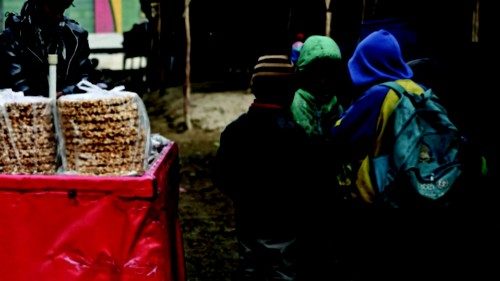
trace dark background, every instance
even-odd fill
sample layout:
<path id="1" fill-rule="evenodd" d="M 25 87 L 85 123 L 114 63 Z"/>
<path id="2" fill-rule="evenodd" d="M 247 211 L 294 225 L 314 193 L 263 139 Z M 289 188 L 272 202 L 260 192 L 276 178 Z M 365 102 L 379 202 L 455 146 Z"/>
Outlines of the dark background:
<path id="1" fill-rule="evenodd" d="M 315 34 L 324 34 L 326 8 L 323 0 L 191 0 L 192 69 L 195 79 L 217 78 L 230 68 L 247 68 L 252 66 L 258 56 L 265 53 L 289 53 L 296 32 L 302 32 L 307 36 Z M 361 0 L 333 0 L 330 8 L 333 12 L 332 35 L 344 52 L 345 58 L 349 56 L 362 31 L 373 28 L 373 21 L 388 18 L 396 18 L 408 23 L 409 28 L 414 34 L 416 41 L 411 58 L 421 56 L 459 56 L 463 58 L 472 54 L 471 45 L 472 12 L 476 0 L 442 0 L 438 1 L 428 0 L 367 0 L 365 10 Z M 184 55 L 184 24 L 182 16 L 185 1 L 163 0 L 162 5 L 162 51 L 165 56 L 174 56 L 180 65 Z M 481 25 L 480 42 L 475 45 L 486 45 L 493 36 L 493 27 L 485 23 L 490 17 L 489 13 L 494 13 L 488 7 L 492 1 L 483 1 L 481 3 Z"/>

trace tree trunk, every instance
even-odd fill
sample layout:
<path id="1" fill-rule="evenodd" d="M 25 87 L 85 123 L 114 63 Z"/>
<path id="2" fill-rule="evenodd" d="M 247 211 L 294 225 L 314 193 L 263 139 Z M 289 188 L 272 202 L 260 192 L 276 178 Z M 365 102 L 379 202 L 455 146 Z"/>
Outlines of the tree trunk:
<path id="1" fill-rule="evenodd" d="M 326 10 L 326 20 L 325 31 L 325 35 L 330 37 L 331 35 L 331 26 L 332 16 L 332 12 L 330 8 L 330 6 L 331 0 L 325 0 Z"/>
<path id="2" fill-rule="evenodd" d="M 162 16 L 163 18 L 161 1 L 154 2 L 156 3 L 151 3 L 152 7 L 157 13 L 156 18 L 155 36 L 156 46 L 152 49 L 155 50 L 156 59 L 158 59 L 157 63 L 159 67 L 158 81 L 157 81 L 160 93 L 165 93 L 165 64 L 163 61 L 164 55 L 163 57 L 164 51 L 162 47 L 164 38 L 162 38 Z"/>
<path id="3" fill-rule="evenodd" d="M 186 46 L 185 74 L 184 93 L 184 117 L 187 130 L 192 129 L 192 125 L 190 115 L 190 106 L 191 84 L 190 78 L 191 70 L 191 66 L 190 62 L 191 54 L 191 42 L 189 8 L 191 0 L 185 0 L 184 20 L 185 22 Z"/>
<path id="4" fill-rule="evenodd" d="M 476 0 L 474 4 L 475 5 L 473 10 L 472 27 L 472 37 L 471 41 L 475 43 L 479 42 L 479 37 L 480 31 L 479 33 L 480 27 L 479 23 L 480 21 L 480 12 L 479 14 L 480 6 L 480 0 Z"/>

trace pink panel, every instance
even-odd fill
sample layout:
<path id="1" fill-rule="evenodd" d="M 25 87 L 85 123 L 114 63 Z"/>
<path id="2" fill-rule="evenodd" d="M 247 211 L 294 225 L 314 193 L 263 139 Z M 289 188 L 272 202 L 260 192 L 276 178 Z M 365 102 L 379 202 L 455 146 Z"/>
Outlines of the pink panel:
<path id="1" fill-rule="evenodd" d="M 98 33 L 111 32 L 115 32 L 115 30 L 112 12 L 111 5 L 109 0 L 94 0 L 94 6 L 95 32 Z"/>

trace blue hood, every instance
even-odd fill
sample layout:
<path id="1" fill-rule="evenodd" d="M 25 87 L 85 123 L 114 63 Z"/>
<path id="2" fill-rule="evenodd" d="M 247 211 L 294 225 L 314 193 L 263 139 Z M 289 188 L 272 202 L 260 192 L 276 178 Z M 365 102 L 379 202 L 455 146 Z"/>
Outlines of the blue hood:
<path id="1" fill-rule="evenodd" d="M 387 81 L 394 81 L 400 79 L 408 79 L 412 78 L 413 74 L 409 66 L 404 62 L 399 44 L 394 36 L 384 29 L 373 32 L 359 43 L 353 55 L 348 63 L 349 72 L 354 85 L 361 87 L 366 87 Z"/>

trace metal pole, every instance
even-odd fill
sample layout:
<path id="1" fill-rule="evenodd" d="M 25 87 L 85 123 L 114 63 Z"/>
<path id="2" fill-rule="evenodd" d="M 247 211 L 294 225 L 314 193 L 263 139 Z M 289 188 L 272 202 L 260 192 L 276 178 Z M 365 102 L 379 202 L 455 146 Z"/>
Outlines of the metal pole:
<path id="1" fill-rule="evenodd" d="M 49 98 L 53 99 L 53 101 L 55 101 L 57 97 L 57 70 L 58 56 L 55 54 L 49 54 L 48 56 L 49 70 Z"/>
<path id="2" fill-rule="evenodd" d="M 48 76 L 49 84 L 49 97 L 51 102 L 55 132 L 57 140 L 58 138 L 57 145 L 58 153 L 63 153 L 60 155 L 62 163 L 64 169 L 66 169 L 66 158 L 64 155 L 64 148 L 62 138 L 61 130 L 59 124 L 59 118 L 57 106 L 57 70 L 58 58 L 57 54 L 48 54 L 49 72 L 49 78 Z"/>

